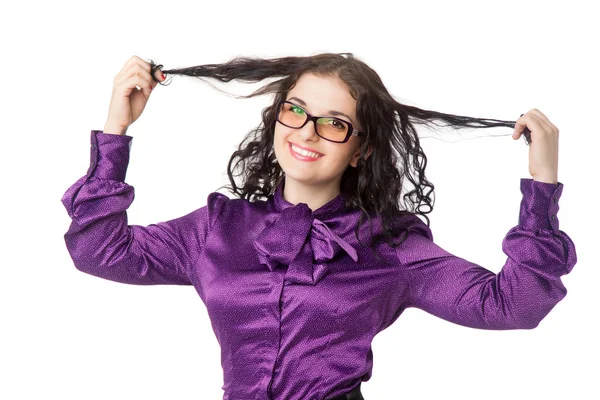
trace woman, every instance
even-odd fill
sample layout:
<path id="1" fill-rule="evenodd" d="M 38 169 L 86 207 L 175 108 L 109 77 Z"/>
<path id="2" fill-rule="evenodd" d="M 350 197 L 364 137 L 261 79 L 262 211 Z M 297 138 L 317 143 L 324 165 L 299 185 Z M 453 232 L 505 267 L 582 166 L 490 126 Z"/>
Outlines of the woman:
<path id="1" fill-rule="evenodd" d="M 225 64 L 213 64 L 184 69 L 159 71 L 161 67 L 132 56 L 116 77 L 105 130 L 92 132 L 92 159 L 89 171 L 69 188 L 61 200 L 73 221 L 64 239 L 76 267 L 84 272 L 121 283 L 193 285 L 207 308 L 221 351 L 224 380 L 224 399 L 362 399 L 360 383 L 371 378 L 373 356 L 370 345 L 375 335 L 392 324 L 407 307 L 416 307 L 454 323 L 481 329 L 534 329 L 567 292 L 559 277 L 570 272 L 577 260 L 574 243 L 559 227 L 556 215 L 563 184 L 557 181 L 558 129 L 535 108 L 514 122 L 472 118 L 424 110 L 395 102 L 373 70 L 349 53 L 267 59 L 237 58 Z M 134 199 L 134 188 L 124 182 L 132 137 L 125 132 L 141 114 L 153 89 L 166 78 L 162 73 L 250 81 L 281 77 L 247 97 L 273 92 L 275 101 L 263 111 L 262 125 L 251 132 L 230 159 L 228 174 L 236 200 L 215 191 L 208 196 L 207 205 L 179 218 L 146 226 L 128 225 L 126 211 Z M 508 232 L 501 245 L 509 259 L 498 274 L 451 254 L 434 243 L 427 216 L 420 209 L 422 201 L 432 207 L 429 195 L 434 187 L 424 176 L 426 161 L 414 125 L 482 128 L 498 126 L 514 127 L 513 139 L 518 139 L 526 127 L 530 132 L 530 179 L 521 179 L 522 198 L 518 224 Z M 398 207 L 405 176 L 415 187 L 403 195 L 406 210 Z M 235 160 L 243 182 L 239 188 L 233 178 L 232 165 Z"/>

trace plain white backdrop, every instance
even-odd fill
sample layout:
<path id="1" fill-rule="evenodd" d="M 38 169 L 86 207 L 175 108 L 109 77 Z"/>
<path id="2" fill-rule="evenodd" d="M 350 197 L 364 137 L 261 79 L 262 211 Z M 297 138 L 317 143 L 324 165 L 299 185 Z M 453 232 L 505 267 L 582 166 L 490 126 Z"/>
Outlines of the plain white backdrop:
<path id="1" fill-rule="evenodd" d="M 60 200 L 67 188 L 88 171 L 90 130 L 104 128 L 114 77 L 132 55 L 162 63 L 165 69 L 224 62 L 236 56 L 312 55 L 322 52 L 352 52 L 376 70 L 393 96 L 426 109 L 472 116 L 512 120 L 537 107 L 560 129 L 559 181 L 565 185 L 558 215 L 561 229 L 573 239 L 579 259 L 572 273 L 562 278 L 569 293 L 534 330 L 486 331 L 457 326 L 416 309 L 408 309 L 392 326 L 375 337 L 373 377 L 362 385 L 365 399 L 599 399 L 599 302 L 596 288 L 600 279 L 596 259 L 599 219 L 595 206 L 599 168 L 598 155 L 599 65 L 597 52 L 600 33 L 594 8 L 584 1 L 556 2 L 393 2 L 372 0 L 368 2 L 278 1 L 216 3 L 175 1 L 33 2 L 4 6 L 0 25 L 3 82 L 1 92 L 2 255 L 0 282 L 0 399 L 222 399 L 220 351 L 205 308 L 192 286 L 125 286 L 76 271 L 63 240 L 70 220 Z M 261 111 L 271 98 L 237 99 L 225 95 L 200 80 L 174 76 L 170 86 L 156 88 L 142 116 L 127 132 L 134 137 L 126 182 L 135 187 L 135 199 L 128 212 L 129 224 L 146 225 L 179 217 L 206 204 L 206 196 L 227 182 L 226 169 L 229 157 L 247 132 L 259 125 Z M 507 232 L 517 224 L 520 200 L 519 178 L 528 178 L 528 148 L 523 140 L 513 141 L 508 127 L 476 131 L 478 137 L 450 142 L 424 136 L 422 144 L 429 161 L 425 172 L 436 188 L 435 210 L 429 215 L 435 243 L 454 254 L 499 273 L 507 258 L 500 245 Z M 218 86 L 235 94 L 248 94 L 259 86 L 232 82 Z"/>

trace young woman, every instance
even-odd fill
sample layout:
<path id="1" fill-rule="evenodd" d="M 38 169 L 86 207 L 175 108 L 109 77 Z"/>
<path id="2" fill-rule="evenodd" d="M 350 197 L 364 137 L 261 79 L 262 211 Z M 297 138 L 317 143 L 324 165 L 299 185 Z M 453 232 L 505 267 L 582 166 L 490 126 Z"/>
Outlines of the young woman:
<path id="1" fill-rule="evenodd" d="M 407 307 L 416 307 L 456 324 L 483 329 L 533 329 L 567 293 L 559 277 L 570 272 L 577 260 L 574 243 L 560 228 L 556 215 L 563 184 L 557 181 L 558 130 L 539 110 L 533 109 L 514 122 L 465 117 L 419 109 L 396 102 L 372 69 L 349 53 L 270 59 L 237 58 L 228 63 L 167 71 L 134 55 L 116 76 L 105 130 L 91 132 L 91 163 L 86 175 L 77 180 L 61 198 L 72 222 L 64 238 L 77 269 L 108 280 L 137 285 L 168 284 L 193 285 L 206 306 L 221 349 L 225 399 L 363 399 L 359 385 L 371 377 L 373 356 L 370 345 L 375 335 L 391 325 Z M 125 131 L 140 116 L 153 89 L 165 79 L 164 73 L 228 80 L 256 81 L 280 76 L 250 96 L 274 93 L 273 103 L 263 110 L 261 126 L 251 132 L 230 159 L 228 173 L 235 199 L 214 191 L 207 197 L 207 204 L 180 218 L 147 226 L 128 225 L 126 211 L 134 199 L 134 188 L 125 182 L 131 140 Z M 434 187 L 425 177 L 426 160 L 414 125 L 484 128 L 496 126 L 514 127 L 513 139 L 518 139 L 526 127 L 530 134 L 529 171 L 533 179 L 521 179 L 522 198 L 518 225 L 509 230 L 502 244 L 508 260 L 498 274 L 445 251 L 435 243 L 422 205 L 433 206 L 429 196 Z M 415 188 L 402 196 L 407 209 L 398 208 L 402 189 L 406 189 L 406 177 Z M 233 178 L 232 165 L 236 159 L 242 181 L 239 188 Z M 426 217 L 426 225 L 416 214 Z"/>

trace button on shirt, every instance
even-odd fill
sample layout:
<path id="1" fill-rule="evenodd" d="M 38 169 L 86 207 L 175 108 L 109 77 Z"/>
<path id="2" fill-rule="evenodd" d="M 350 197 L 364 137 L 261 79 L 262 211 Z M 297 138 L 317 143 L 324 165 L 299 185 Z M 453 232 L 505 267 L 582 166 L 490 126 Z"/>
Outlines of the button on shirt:
<path id="1" fill-rule="evenodd" d="M 313 212 L 305 203 L 291 204 L 283 198 L 284 179 L 267 199 L 252 202 L 215 192 L 208 195 L 206 205 L 176 219 L 147 226 L 128 225 L 126 211 L 134 199 L 134 188 L 125 182 L 132 136 L 107 134 L 93 129 L 90 166 L 86 175 L 77 180 L 60 199 L 72 221 L 63 239 L 77 269 L 105 279 L 128 284 L 145 285 L 167 284 L 192 285 L 205 305 L 221 349 L 224 399 L 323 399 L 345 393 L 371 377 L 373 364 L 372 339 L 391 324 L 409 307 L 416 307 L 453 323 L 480 329 L 533 329 L 567 293 L 560 277 L 570 272 L 577 260 L 574 242 L 559 228 L 558 203 L 564 185 L 520 179 L 522 197 L 517 225 L 510 229 L 501 243 L 507 260 L 499 274 L 451 254 L 433 242 L 431 229 L 415 214 L 403 213 L 398 217 L 408 233 L 402 244 L 394 249 L 383 241 L 375 246 L 378 259 L 369 247 L 360 246 L 354 231 L 361 212 L 347 207 L 342 193 Z M 359 228 L 360 241 L 369 243 L 371 226 L 368 221 Z M 381 222 L 373 218 L 373 234 L 382 234 Z"/>

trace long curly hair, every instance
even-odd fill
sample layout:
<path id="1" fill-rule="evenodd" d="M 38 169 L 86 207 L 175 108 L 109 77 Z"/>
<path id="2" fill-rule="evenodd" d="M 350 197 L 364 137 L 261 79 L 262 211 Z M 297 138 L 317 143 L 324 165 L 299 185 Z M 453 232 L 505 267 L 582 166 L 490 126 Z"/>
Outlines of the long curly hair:
<path id="1" fill-rule="evenodd" d="M 382 237 L 392 247 L 400 246 L 406 236 L 407 230 L 402 224 L 393 224 L 405 214 L 421 214 L 430 226 L 428 215 L 434 208 L 434 186 L 425 176 L 427 158 L 421 147 L 415 125 L 425 125 L 432 128 L 449 127 L 456 129 L 465 128 L 515 127 L 515 121 L 475 118 L 426 110 L 397 102 L 388 91 L 375 71 L 351 53 L 325 53 L 309 56 L 293 56 L 269 59 L 245 57 L 237 57 L 223 64 L 208 64 L 185 68 L 162 70 L 165 74 L 217 79 L 222 82 L 228 82 L 234 79 L 244 82 L 257 82 L 271 78 L 278 78 L 248 95 L 235 97 L 246 98 L 273 93 L 274 99 L 271 105 L 263 109 L 261 125 L 249 132 L 229 160 L 227 172 L 231 186 L 222 186 L 238 197 L 253 201 L 272 195 L 284 174 L 276 159 L 273 147 L 277 108 L 279 103 L 295 85 L 300 76 L 308 72 L 323 77 L 337 78 L 343 82 L 357 103 L 356 116 L 366 136 L 362 142 L 360 158 L 356 168 L 349 166 L 342 175 L 340 191 L 345 195 L 347 207 L 362 210 L 355 232 L 360 245 L 365 245 L 358 236 L 360 226 L 367 220 L 371 222 L 371 217 L 380 217 L 383 230 L 383 237 L 371 235 L 370 247 Z M 411 190 L 402 195 L 406 179 L 413 185 Z M 371 155 L 365 159 L 369 145 L 373 148 Z M 236 185 L 234 176 L 242 178 L 240 186 Z M 393 242 L 394 238 L 403 233 L 400 242 Z M 402 197 L 403 207 L 398 206 Z"/>

